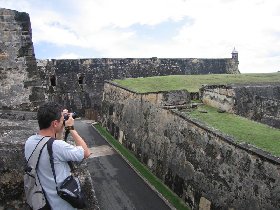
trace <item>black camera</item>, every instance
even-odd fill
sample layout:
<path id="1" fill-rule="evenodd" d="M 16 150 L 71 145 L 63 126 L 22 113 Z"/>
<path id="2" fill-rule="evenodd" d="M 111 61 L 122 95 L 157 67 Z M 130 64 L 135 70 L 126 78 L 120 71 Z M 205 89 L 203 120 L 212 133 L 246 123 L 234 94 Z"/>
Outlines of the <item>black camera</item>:
<path id="1" fill-rule="evenodd" d="M 64 115 L 64 121 L 65 121 L 69 119 L 69 114 L 71 113 L 67 113 L 65 114 Z M 78 116 L 74 111 L 72 114 L 72 118 L 74 119 L 78 117 Z"/>

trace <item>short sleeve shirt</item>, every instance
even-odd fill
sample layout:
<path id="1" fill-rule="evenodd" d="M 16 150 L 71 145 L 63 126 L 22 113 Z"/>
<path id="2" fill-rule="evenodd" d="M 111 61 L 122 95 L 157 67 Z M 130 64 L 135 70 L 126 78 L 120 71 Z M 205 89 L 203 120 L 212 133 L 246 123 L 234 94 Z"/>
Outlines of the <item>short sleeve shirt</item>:
<path id="1" fill-rule="evenodd" d="M 53 151 L 54 165 L 56 175 L 57 185 L 60 186 L 64 179 L 68 177 L 71 173 L 70 168 L 67 162 L 70 161 L 82 161 L 84 157 L 84 149 L 80 146 L 74 146 L 62 140 L 55 140 L 52 147 Z M 56 186 L 53 175 L 50 163 L 49 156 L 46 145 L 43 150 L 39 161 L 38 170 L 38 176 L 42 186 L 46 194 L 46 197 L 52 209 L 53 210 L 71 210 L 75 209 L 68 203 L 62 199 L 57 195 Z M 40 140 L 44 137 L 40 135 L 34 135 L 29 137 L 25 144 L 25 157 L 27 161 L 31 154 Z M 49 136 L 44 138 L 50 138 Z"/>

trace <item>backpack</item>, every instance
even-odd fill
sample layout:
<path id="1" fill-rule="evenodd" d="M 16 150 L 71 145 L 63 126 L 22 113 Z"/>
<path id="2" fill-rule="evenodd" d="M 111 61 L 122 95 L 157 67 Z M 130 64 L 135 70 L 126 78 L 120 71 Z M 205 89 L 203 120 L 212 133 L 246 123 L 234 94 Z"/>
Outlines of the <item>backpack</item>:
<path id="1" fill-rule="evenodd" d="M 49 139 L 50 138 L 47 138 L 43 137 L 36 146 L 32 153 L 27 162 L 27 165 L 25 169 L 24 180 L 24 187 L 27 203 L 33 210 L 49 210 L 50 208 L 49 204 L 45 196 L 45 194 L 40 182 L 37 172 L 38 165 L 39 161 L 42 151 Z"/>

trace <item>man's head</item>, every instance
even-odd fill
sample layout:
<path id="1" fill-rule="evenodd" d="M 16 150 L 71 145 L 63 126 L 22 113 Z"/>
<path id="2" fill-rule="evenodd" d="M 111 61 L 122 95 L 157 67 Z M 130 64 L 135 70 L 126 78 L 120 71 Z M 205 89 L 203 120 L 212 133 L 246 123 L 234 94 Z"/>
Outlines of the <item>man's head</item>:
<path id="1" fill-rule="evenodd" d="M 63 109 L 61 105 L 54 102 L 47 102 L 39 107 L 37 114 L 37 118 L 40 130 L 49 128 L 52 124 L 56 126 L 61 126 L 63 125 L 63 120 L 62 113 Z M 60 125 L 61 123 L 62 125 Z"/>

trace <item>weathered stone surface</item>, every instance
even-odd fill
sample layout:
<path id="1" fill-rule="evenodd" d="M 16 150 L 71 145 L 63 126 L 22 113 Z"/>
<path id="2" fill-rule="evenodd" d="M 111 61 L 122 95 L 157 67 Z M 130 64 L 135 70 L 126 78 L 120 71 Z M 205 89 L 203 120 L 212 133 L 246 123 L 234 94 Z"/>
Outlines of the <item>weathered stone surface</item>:
<path id="1" fill-rule="evenodd" d="M 53 100 L 57 100 L 66 106 L 76 111 L 80 114 L 84 114 L 85 109 L 93 108 L 95 110 L 100 111 L 103 89 L 103 85 L 105 80 L 128 78 L 167 75 L 182 74 L 180 75 L 189 74 L 228 73 L 239 73 L 237 60 L 231 58 L 219 59 L 202 59 L 192 58 L 180 59 L 147 58 L 127 58 L 121 59 L 107 58 L 97 59 L 93 59 L 43 60 L 38 60 L 38 69 L 40 72 L 41 78 L 49 91 L 47 91 L 47 95 Z M 52 86 L 50 77 L 55 77 L 56 85 Z M 83 80 L 80 79 L 82 74 Z"/>
<path id="2" fill-rule="evenodd" d="M 37 122 L 32 120 L 28 121 L 21 121 L 17 120 L 15 121 L 7 119 L 1 119 L 0 124 L 0 178 L 0 206 L 5 204 L 13 200 L 23 201 L 23 182 L 24 166 L 25 164 L 23 150 L 24 152 L 24 142 L 31 134 L 36 132 L 37 125 L 36 127 Z"/>
<path id="3" fill-rule="evenodd" d="M 280 83 L 273 85 L 267 85 L 251 86 L 237 87 L 235 88 L 236 96 L 236 106 L 237 114 L 248 118 L 254 120 L 270 125 L 277 128 L 280 128 Z"/>
<path id="4" fill-rule="evenodd" d="M 198 209 L 203 206 L 206 209 L 216 210 L 232 208 L 237 209 L 280 209 L 280 196 L 279 189 L 280 179 L 279 175 L 280 171 L 280 164 L 279 157 L 274 157 L 249 145 L 239 144 L 228 137 L 191 119 L 186 115 L 181 112 L 172 110 L 162 109 L 160 104 L 156 104 L 142 98 L 150 98 L 141 94 L 136 94 L 106 82 L 104 89 L 104 100 L 102 104 L 102 122 L 116 139 L 121 139 L 122 144 L 132 151 L 140 161 L 147 165 L 154 174 L 161 179 L 193 209 Z"/>
<path id="5" fill-rule="evenodd" d="M 201 94 L 201 98 L 204 103 L 214 107 L 219 108 L 226 111 L 230 113 L 234 113 L 242 116 L 259 122 L 264 123 L 277 128 L 280 128 L 280 83 L 276 84 L 248 85 L 233 85 L 229 86 L 221 85 L 211 85 L 205 86 L 200 89 Z"/>
<path id="6" fill-rule="evenodd" d="M 44 97 L 33 97 L 39 95 L 34 87 L 41 85 L 40 78 L 38 74 L 36 61 L 33 47 L 32 38 L 30 19 L 28 14 L 23 12 L 19 12 L 12 10 L 4 9 L 0 8 L 0 75 L 0 108 L 24 110 L 34 110 L 37 104 L 45 100 L 44 93 L 40 92 L 40 96 L 42 93 Z"/>
<path id="7" fill-rule="evenodd" d="M 207 198 L 201 197 L 199 205 L 199 210 L 208 210 L 212 209 L 210 208 L 211 206 L 211 202 L 206 199 Z"/>
<path id="8" fill-rule="evenodd" d="M 234 89 L 230 86 L 222 85 L 204 85 L 200 90 L 200 96 L 203 103 L 226 111 L 227 112 L 231 113 L 235 113 L 235 108 L 234 106 L 236 98 Z"/>
<path id="9" fill-rule="evenodd" d="M 17 120 L 37 120 L 37 113 L 35 112 L 20 111 L 10 110 L 0 110 L 0 119 L 4 119 Z"/>

